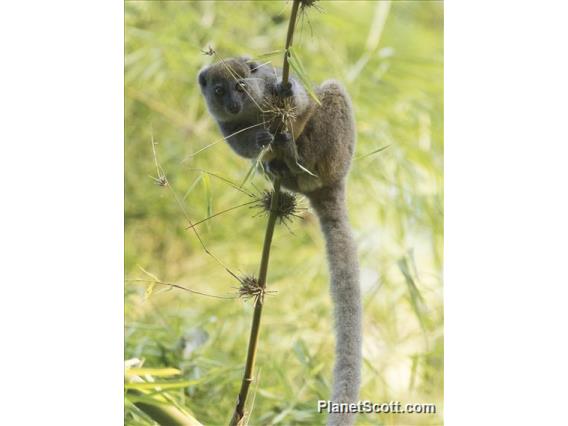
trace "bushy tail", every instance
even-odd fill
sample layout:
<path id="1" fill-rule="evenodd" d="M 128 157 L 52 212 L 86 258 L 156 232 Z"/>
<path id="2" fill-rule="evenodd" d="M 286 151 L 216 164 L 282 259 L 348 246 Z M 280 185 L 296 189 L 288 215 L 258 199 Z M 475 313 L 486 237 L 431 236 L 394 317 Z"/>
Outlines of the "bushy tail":
<path id="1" fill-rule="evenodd" d="M 334 380 L 332 401 L 340 403 L 350 403 L 358 401 L 361 375 L 362 314 L 359 279 L 359 269 L 356 248 L 349 223 L 345 200 L 345 186 L 343 181 L 336 186 L 323 188 L 308 195 L 309 199 L 319 218 L 322 231 L 325 238 L 331 284 L 331 293 L 334 304 L 336 341 L 336 361 L 334 371 Z M 331 413 L 328 419 L 328 426 L 348 426 L 354 423 L 354 414 L 342 413 Z"/>

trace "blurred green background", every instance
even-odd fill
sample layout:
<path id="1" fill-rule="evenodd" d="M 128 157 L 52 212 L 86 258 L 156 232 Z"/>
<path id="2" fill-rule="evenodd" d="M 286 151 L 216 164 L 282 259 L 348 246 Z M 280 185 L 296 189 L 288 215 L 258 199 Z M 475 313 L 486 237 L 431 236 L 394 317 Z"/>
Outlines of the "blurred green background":
<path id="1" fill-rule="evenodd" d="M 241 381 L 252 314 L 251 301 L 216 299 L 130 280 L 147 277 L 140 267 L 165 281 L 178 283 L 198 291 L 227 296 L 233 295 L 238 283 L 203 250 L 193 232 L 184 229 L 188 224 L 171 190 L 157 185 L 151 141 L 154 137 L 158 161 L 192 222 L 248 201 L 248 197 L 205 170 L 240 184 L 251 164 L 235 155 L 223 141 L 193 156 L 200 149 L 220 139 L 220 134 L 207 112 L 196 81 L 197 70 L 213 60 L 200 52 L 211 44 L 223 57 L 247 54 L 255 58 L 283 48 L 291 3 L 283 1 L 126 1 L 125 8 L 125 359 L 143 361 L 143 367 L 180 369 L 181 375 L 160 379 L 176 384 L 161 393 L 170 403 L 187 408 L 204 425 L 228 424 Z M 348 187 L 349 212 L 359 249 L 364 307 L 364 361 L 361 399 L 375 402 L 436 403 L 436 415 L 367 414 L 358 416 L 359 425 L 437 425 L 443 423 L 443 2 L 323 1 L 300 19 L 294 46 L 314 84 L 333 77 L 343 82 L 352 96 L 357 121 L 358 143 Z M 323 242 L 316 219 L 303 200 L 302 218 L 276 228 L 267 286 L 277 292 L 266 298 L 257 361 L 258 383 L 253 385 L 254 403 L 250 425 L 322 425 L 326 417 L 315 412 L 317 399 L 329 399 L 334 345 L 331 310 Z M 211 251 L 236 272 L 256 275 L 267 218 L 247 205 L 221 215 L 200 225 L 198 231 Z M 155 424 L 133 404 L 130 393 L 126 397 L 125 422 L 129 425 Z M 258 175 L 244 187 L 256 193 L 270 185 Z M 262 57 L 281 67 L 282 54 Z"/>

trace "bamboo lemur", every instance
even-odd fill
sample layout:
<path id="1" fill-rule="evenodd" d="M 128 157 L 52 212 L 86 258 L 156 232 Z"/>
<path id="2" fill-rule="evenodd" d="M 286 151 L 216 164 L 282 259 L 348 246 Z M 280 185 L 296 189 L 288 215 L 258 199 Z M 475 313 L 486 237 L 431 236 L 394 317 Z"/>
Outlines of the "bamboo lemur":
<path id="1" fill-rule="evenodd" d="M 307 197 L 318 216 L 325 239 L 331 280 L 331 292 L 334 303 L 336 338 L 336 360 L 332 401 L 346 403 L 356 402 L 359 396 L 361 360 L 361 307 L 358 263 L 355 243 L 350 229 L 345 201 L 345 182 L 350 166 L 355 144 L 355 128 L 351 102 L 344 88 L 337 81 L 329 80 L 314 89 L 320 104 L 314 101 L 299 82 L 291 77 L 289 85 L 282 85 L 280 72 L 267 65 L 260 65 L 246 57 L 226 59 L 203 69 L 199 72 L 198 80 L 209 109 L 232 149 L 241 156 L 252 159 L 263 153 L 262 161 L 269 175 L 280 177 L 283 186 Z M 327 425 L 340 426 L 351 425 L 354 421 L 353 414 L 330 414 Z M 288 106 L 287 127 L 277 126 L 282 122 L 280 113 L 270 114 L 278 104 Z"/>

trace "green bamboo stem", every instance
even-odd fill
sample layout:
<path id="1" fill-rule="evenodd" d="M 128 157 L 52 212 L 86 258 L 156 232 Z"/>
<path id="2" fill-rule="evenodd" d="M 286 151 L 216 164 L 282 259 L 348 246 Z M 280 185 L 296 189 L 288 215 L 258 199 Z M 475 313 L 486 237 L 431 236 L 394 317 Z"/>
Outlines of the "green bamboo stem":
<path id="1" fill-rule="evenodd" d="M 282 75 L 282 83 L 284 84 L 288 83 L 289 79 L 289 65 L 288 61 L 289 55 L 289 49 L 292 45 L 295 28 L 299 6 L 300 4 L 300 0 L 294 0 L 291 13 L 287 35 L 285 50 L 284 55 L 284 59 Z"/>
<path id="2" fill-rule="evenodd" d="M 262 295 L 256 299 L 250 335 L 244 374 L 234 413 L 230 423 L 231 426 L 241 425 L 244 417 L 244 409 L 250 385 L 253 380 L 253 373 L 256 357 L 260 328 L 260 324 L 264 299 Z M 280 194 L 280 182 L 277 178 L 274 183 L 274 188 L 270 208 L 270 212 L 265 235 L 258 279 L 258 284 L 263 290 L 266 286 L 266 282 L 270 250 L 276 222 L 278 216 L 276 208 L 279 202 Z"/>
<path id="3" fill-rule="evenodd" d="M 252 322 L 244 374 L 234 413 L 229 426 L 241 426 L 244 422 L 244 410 L 247 397 L 250 386 L 253 380 L 253 374 L 257 350 L 262 312 L 264 299 L 262 295 L 256 299 Z M 270 212 L 265 235 L 258 279 L 258 285 L 264 290 L 266 287 L 266 281 L 268 269 L 268 264 L 274 229 L 278 216 L 277 207 L 279 203 L 280 193 L 280 180 L 275 178 L 270 208 Z M 288 84 L 289 79 L 289 65 L 288 61 L 289 53 L 289 49 L 292 43 L 300 0 L 294 0 L 289 23 L 284 56 L 282 79 L 282 85 Z"/>

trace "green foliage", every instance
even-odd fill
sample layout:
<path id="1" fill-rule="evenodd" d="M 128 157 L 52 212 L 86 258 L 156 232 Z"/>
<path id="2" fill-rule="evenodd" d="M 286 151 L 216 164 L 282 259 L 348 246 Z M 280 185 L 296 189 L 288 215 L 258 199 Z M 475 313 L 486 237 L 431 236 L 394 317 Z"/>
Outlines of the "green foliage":
<path id="1" fill-rule="evenodd" d="M 443 370 L 443 7 L 441 2 L 413 2 L 336 1 L 319 3 L 321 12 L 312 7 L 299 20 L 293 54 L 301 59 L 304 77 L 315 84 L 332 77 L 345 83 L 357 113 L 358 143 L 348 187 L 350 215 L 359 246 L 364 304 L 364 360 L 362 400 L 437 403 L 436 415 L 360 415 L 357 424 L 430 425 L 442 424 Z M 193 223 L 250 200 L 249 191 L 258 195 L 268 185 L 259 173 L 245 177 L 252 167 L 228 148 L 207 112 L 196 81 L 198 70 L 215 59 L 201 53 L 210 45 L 223 57 L 247 54 L 281 67 L 290 4 L 281 1 L 197 2 L 125 2 L 125 266 L 127 278 L 147 278 L 145 271 L 166 282 L 173 282 L 204 293 L 225 296 L 236 295 L 238 282 L 204 251 L 171 193 L 173 189 Z M 300 220 L 276 228 L 268 278 L 268 289 L 277 291 L 266 296 L 257 362 L 258 382 L 253 384 L 250 402 L 254 401 L 250 424 L 322 424 L 324 416 L 316 413 L 316 401 L 329 398 L 333 355 L 332 318 L 323 243 L 314 215 L 305 209 Z M 140 281 L 125 282 L 126 359 L 140 358 L 147 369 L 174 368 L 182 373 L 172 377 L 156 377 L 157 383 L 180 383 L 180 388 L 160 390 L 168 403 L 188 410 L 204 425 L 228 424 L 241 380 L 252 313 L 252 302 L 217 299 Z M 257 274 L 266 217 L 247 205 L 216 216 L 195 228 L 211 252 L 238 275 Z M 128 425 L 155 424 L 127 398 L 125 420 Z M 152 151 L 152 136 L 159 162 L 158 174 Z M 151 179 L 166 175 L 167 186 Z"/>
<path id="2" fill-rule="evenodd" d="M 312 87 L 312 83 L 310 81 L 301 61 L 301 60 L 292 47 L 290 47 L 289 50 L 290 55 L 288 60 L 290 64 L 296 75 L 307 90 L 308 93 L 316 103 L 321 105 L 321 103 L 317 97 Z"/>

